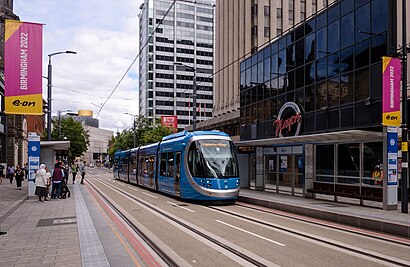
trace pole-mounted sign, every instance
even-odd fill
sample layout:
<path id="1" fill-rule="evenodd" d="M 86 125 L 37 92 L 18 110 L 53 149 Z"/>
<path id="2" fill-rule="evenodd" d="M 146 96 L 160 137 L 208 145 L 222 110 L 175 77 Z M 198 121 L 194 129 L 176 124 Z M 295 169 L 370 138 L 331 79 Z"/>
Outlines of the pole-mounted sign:
<path id="1" fill-rule="evenodd" d="M 382 76 L 383 84 L 383 92 L 382 96 L 383 102 L 382 106 L 383 108 L 382 112 L 383 114 L 382 122 L 384 126 L 400 126 L 401 121 L 400 114 L 400 91 L 401 69 L 401 63 L 400 59 L 388 57 L 383 57 L 383 72 Z"/>

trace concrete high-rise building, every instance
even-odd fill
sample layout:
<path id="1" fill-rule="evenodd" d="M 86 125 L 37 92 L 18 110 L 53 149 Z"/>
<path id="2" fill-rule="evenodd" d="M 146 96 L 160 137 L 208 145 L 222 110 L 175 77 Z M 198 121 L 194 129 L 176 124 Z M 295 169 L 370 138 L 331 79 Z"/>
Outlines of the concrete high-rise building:
<path id="1" fill-rule="evenodd" d="M 140 82 L 139 86 L 140 98 L 139 114 L 154 120 L 164 116 L 174 115 L 178 117 L 178 130 L 182 130 L 192 123 L 192 112 L 193 108 L 192 101 L 194 69 L 196 70 L 197 90 L 196 96 L 197 100 L 197 121 L 203 121 L 212 117 L 213 99 L 213 59 L 214 33 L 213 29 L 214 17 L 214 0 L 190 1 L 184 1 L 158 0 L 145 0 L 140 7 L 140 32 L 139 39 L 140 49 L 139 66 Z M 178 66 L 173 63 L 181 63 L 187 66 Z"/>
<path id="2" fill-rule="evenodd" d="M 215 74 L 214 78 L 215 84 L 215 90 L 213 114 L 214 118 L 200 124 L 198 128 L 211 129 L 219 129 L 228 133 L 232 136 L 239 136 L 239 130 L 240 124 L 239 120 L 240 92 L 240 84 L 239 65 L 240 61 L 261 49 L 278 38 L 285 32 L 293 28 L 299 23 L 309 17 L 336 1 L 336 0 L 243 0 L 216 0 L 215 35 Z"/>

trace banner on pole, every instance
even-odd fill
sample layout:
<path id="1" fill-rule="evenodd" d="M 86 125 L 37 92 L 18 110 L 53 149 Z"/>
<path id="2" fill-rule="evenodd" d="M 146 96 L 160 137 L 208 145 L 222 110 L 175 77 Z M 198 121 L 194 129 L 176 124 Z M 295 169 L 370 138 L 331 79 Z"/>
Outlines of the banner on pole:
<path id="1" fill-rule="evenodd" d="M 382 88 L 382 108 L 383 106 L 382 113 L 383 115 L 382 122 L 384 126 L 400 126 L 401 121 L 400 114 L 400 92 L 401 70 L 401 63 L 400 59 L 388 57 L 383 57 L 382 80 L 383 87 Z"/>
<path id="2" fill-rule="evenodd" d="M 6 20 L 5 27 L 5 113 L 14 114 L 43 115 L 42 100 L 42 31 L 43 25 L 41 24 L 17 21 L 13 20 Z"/>

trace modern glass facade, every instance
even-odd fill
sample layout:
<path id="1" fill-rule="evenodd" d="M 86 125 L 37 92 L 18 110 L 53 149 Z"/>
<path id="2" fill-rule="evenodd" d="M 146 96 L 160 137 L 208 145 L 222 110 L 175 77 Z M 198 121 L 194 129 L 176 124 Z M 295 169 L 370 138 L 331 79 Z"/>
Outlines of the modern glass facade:
<path id="1" fill-rule="evenodd" d="M 254 147 L 246 153 L 239 153 L 240 162 L 249 162 L 247 172 L 249 179 L 247 185 L 251 188 L 308 196 L 315 194 L 326 194 L 356 198 L 363 200 L 383 201 L 383 184 L 374 177 L 386 164 L 383 154 L 382 101 L 382 56 L 393 56 L 397 54 L 397 30 L 396 21 L 397 9 L 395 1 L 383 0 L 342 0 L 334 3 L 324 10 L 284 34 L 256 53 L 240 63 L 240 84 L 241 140 L 237 143 L 240 152 L 241 146 Z"/>
<path id="2" fill-rule="evenodd" d="M 343 0 L 334 4 L 314 17 L 297 26 L 257 53 L 241 62 L 240 67 L 241 140 L 258 139 L 276 137 L 275 121 L 282 106 L 288 102 L 294 102 L 299 106 L 302 115 L 300 135 L 343 130 L 371 128 L 381 131 L 381 102 L 382 82 L 381 77 L 382 57 L 392 53 L 390 47 L 395 47 L 395 21 L 388 13 L 394 13 L 394 1 L 382 0 Z"/>

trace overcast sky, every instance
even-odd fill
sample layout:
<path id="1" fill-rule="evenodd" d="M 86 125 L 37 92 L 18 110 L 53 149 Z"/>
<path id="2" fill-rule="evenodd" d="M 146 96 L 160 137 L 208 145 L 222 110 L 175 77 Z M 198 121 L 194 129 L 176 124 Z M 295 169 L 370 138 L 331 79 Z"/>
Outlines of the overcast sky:
<path id="1" fill-rule="evenodd" d="M 58 110 L 72 110 L 76 112 L 82 109 L 93 110 L 95 119 L 101 106 L 106 100 L 118 83 L 138 53 L 138 32 L 139 24 L 138 19 L 139 7 L 144 0 L 123 0 L 119 1 L 105 0 L 85 0 L 81 1 L 63 0 L 14 0 L 14 13 L 19 16 L 21 21 L 41 23 L 45 24 L 43 30 L 43 76 L 47 76 L 48 54 L 61 51 L 71 50 L 76 51 L 78 55 L 66 54 L 57 55 L 52 57 L 53 74 L 52 109 L 52 116 L 56 115 Z M 138 114 L 138 59 L 131 69 L 103 108 L 98 116 L 100 128 L 116 131 L 121 131 L 132 126 L 133 117 L 124 113 Z M 43 78 L 43 97 L 47 100 L 47 80 Z"/>

